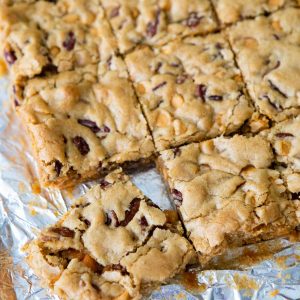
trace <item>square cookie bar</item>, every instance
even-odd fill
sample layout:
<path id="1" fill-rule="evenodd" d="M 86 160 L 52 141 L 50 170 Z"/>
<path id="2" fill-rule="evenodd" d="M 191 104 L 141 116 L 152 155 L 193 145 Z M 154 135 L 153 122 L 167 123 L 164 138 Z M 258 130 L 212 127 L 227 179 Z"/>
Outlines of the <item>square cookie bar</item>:
<path id="1" fill-rule="evenodd" d="M 216 255 L 224 253 L 228 248 L 286 235 L 293 231 L 300 222 L 300 201 L 290 199 L 279 172 L 271 168 L 274 157 L 269 142 L 260 136 L 248 137 L 235 135 L 231 138 L 221 137 L 198 144 L 194 144 L 171 150 L 163 151 L 158 161 L 158 166 L 170 190 L 170 194 L 180 213 L 189 237 L 198 253 L 200 261 L 203 265 Z"/>
<path id="2" fill-rule="evenodd" d="M 116 52 L 117 45 L 109 26 L 108 22 L 104 19 L 104 12 L 98 0 L 87 1 L 75 0 L 59 0 L 57 1 L 17 1 L 10 5 L 6 5 L 0 2 L 0 42 L 1 52 L 10 68 L 11 78 L 13 82 L 23 82 L 26 78 L 31 78 L 38 75 L 43 76 L 48 72 L 61 72 L 71 70 L 93 64 L 104 63 L 110 59 L 112 53 Z"/>
<path id="3" fill-rule="evenodd" d="M 62 188 L 93 178 L 103 176 L 107 171 L 120 165 L 131 166 L 132 162 L 148 163 L 154 151 L 154 146 L 139 104 L 135 96 L 132 85 L 120 69 L 115 70 L 118 59 L 112 58 L 109 64 L 111 70 L 99 75 L 98 65 L 91 65 L 81 69 L 63 72 L 50 76 L 34 78 L 28 81 L 23 91 L 24 99 L 22 105 L 17 107 L 17 111 L 21 117 L 26 128 L 31 138 L 36 158 L 38 162 L 42 182 L 46 185 Z"/>
<path id="4" fill-rule="evenodd" d="M 245 93 L 245 87 L 239 69 L 235 66 L 233 54 L 225 38 L 220 34 L 204 37 L 190 37 L 172 42 L 159 49 L 146 46 L 141 47 L 126 56 L 125 61 L 150 127 L 157 149 L 161 150 L 180 145 L 187 142 L 198 141 L 237 131 L 252 114 L 252 108 Z"/>
<path id="5" fill-rule="evenodd" d="M 146 44 L 156 46 L 161 45 L 171 40 L 179 37 L 197 34 L 205 34 L 216 29 L 217 25 L 210 2 L 207 0 L 191 0 L 187 1 L 177 0 L 122 0 L 101 0 L 103 6 L 106 12 L 107 17 L 114 31 L 118 41 L 120 51 L 124 53 L 132 49 L 139 44 Z"/>
<path id="6" fill-rule="evenodd" d="M 229 24 L 231 24 L 243 19 L 247 18 L 256 17 L 260 15 L 267 14 L 278 10 L 285 7 L 296 5 L 296 0 L 253 0 L 249 1 L 241 0 L 212 0 L 214 6 L 218 17 L 220 21 L 223 26 Z"/>
<path id="7" fill-rule="evenodd" d="M 174 218 L 170 221 L 170 214 L 166 214 L 144 196 L 138 188 L 133 185 L 127 176 L 118 170 L 110 174 L 103 180 L 75 202 L 73 207 L 55 225 L 43 230 L 37 239 L 29 243 L 25 248 L 28 264 L 40 278 L 43 286 L 47 287 L 62 299 L 138 299 L 142 290 L 146 286 L 162 283 L 182 271 L 194 256 L 194 251 L 190 243 L 176 231 L 178 219 Z"/>
<path id="8" fill-rule="evenodd" d="M 285 119 L 289 116 L 300 114 L 299 102 L 300 104 L 300 63 L 299 59 L 300 45 L 300 9 L 290 8 L 276 13 L 268 17 L 258 17 L 258 19 L 241 22 L 227 30 L 233 49 L 236 54 L 237 61 L 248 87 L 249 92 L 259 112 L 276 121 L 280 121 Z"/>
<path id="9" fill-rule="evenodd" d="M 271 144 L 274 150 L 278 167 L 282 171 L 288 190 L 292 193 L 291 196 L 294 199 L 299 199 L 300 195 L 300 117 L 298 116 L 297 118 L 284 121 L 276 124 L 275 126 L 268 130 L 261 132 L 261 135 L 267 139 Z"/>

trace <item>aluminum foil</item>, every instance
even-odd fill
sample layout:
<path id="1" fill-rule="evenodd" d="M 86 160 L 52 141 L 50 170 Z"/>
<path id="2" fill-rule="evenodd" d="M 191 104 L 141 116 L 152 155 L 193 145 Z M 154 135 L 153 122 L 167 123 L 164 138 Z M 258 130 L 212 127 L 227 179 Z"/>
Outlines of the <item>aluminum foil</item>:
<path id="1" fill-rule="evenodd" d="M 0 81 L 0 221 L 0 254 L 5 253 L 12 258 L 12 264 L 4 265 L 0 258 L 0 300 L 12 300 L 11 296 L 5 299 L 1 292 L 5 287 L 1 279 L 1 274 L 9 271 L 12 278 L 12 286 L 18 300 L 33 299 L 45 300 L 58 299 L 54 296 L 50 296 L 48 292 L 40 287 L 38 279 L 28 267 L 24 261 L 23 245 L 28 241 L 34 238 L 41 229 L 54 223 L 65 213 L 72 200 L 83 194 L 93 183 L 83 184 L 72 190 L 63 191 L 41 188 L 38 183 L 37 168 L 31 153 L 31 148 L 26 138 L 26 134 L 8 101 L 8 81 L 3 77 Z M 226 265 L 228 269 L 224 270 L 224 261 L 218 265 L 217 261 L 213 267 L 223 269 L 202 271 L 194 270 L 194 277 L 187 277 L 184 281 L 182 275 L 149 294 L 145 299 L 161 300 L 166 299 L 213 299 L 217 300 L 254 299 L 300 299 L 300 243 L 293 243 L 283 240 L 268 242 L 267 247 L 273 247 L 275 254 L 252 266 L 241 269 L 241 258 L 245 258 L 248 254 L 257 251 L 257 246 L 250 246 L 246 252 L 244 247 L 229 253 L 233 262 L 232 266 Z M 133 174 L 132 178 L 135 184 L 150 198 L 163 209 L 170 209 L 171 205 L 159 175 L 154 168 L 147 171 Z M 191 286 L 191 281 L 196 281 L 196 285 Z M 276 250 L 284 248 L 280 252 Z"/>

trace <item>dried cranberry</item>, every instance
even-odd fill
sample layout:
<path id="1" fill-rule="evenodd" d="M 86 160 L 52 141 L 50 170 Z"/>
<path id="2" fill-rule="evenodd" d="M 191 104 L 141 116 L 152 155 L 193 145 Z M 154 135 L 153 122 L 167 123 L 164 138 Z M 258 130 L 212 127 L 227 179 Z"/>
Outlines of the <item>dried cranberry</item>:
<path id="1" fill-rule="evenodd" d="M 99 132 L 100 130 L 100 129 L 95 122 L 85 119 L 80 119 L 79 118 L 78 123 L 84 126 L 89 128 L 90 129 L 95 133 Z"/>
<path id="2" fill-rule="evenodd" d="M 63 165 L 62 164 L 59 160 L 55 160 L 54 166 L 57 176 L 59 176 Z"/>
<path id="3" fill-rule="evenodd" d="M 114 7 L 111 11 L 109 16 L 110 18 L 114 18 L 118 16 L 119 16 L 119 14 L 120 6 L 116 6 L 118 7 Z"/>
<path id="4" fill-rule="evenodd" d="M 107 226 L 111 225 L 117 227 L 119 226 L 119 221 L 117 216 L 115 212 L 115 211 L 112 210 L 110 211 L 106 214 L 106 218 L 105 223 Z"/>
<path id="5" fill-rule="evenodd" d="M 75 36 L 73 32 L 69 32 L 67 35 L 67 36 L 64 42 L 63 41 L 63 46 L 66 50 L 70 51 L 73 50 L 76 42 L 76 40 Z"/>
<path id="6" fill-rule="evenodd" d="M 174 148 L 173 151 L 175 157 L 181 154 L 181 149 L 178 148 Z"/>
<path id="7" fill-rule="evenodd" d="M 165 81 L 159 84 L 153 88 L 152 87 L 152 91 L 155 91 L 159 89 L 168 83 Z"/>
<path id="8" fill-rule="evenodd" d="M 147 36 L 151 37 L 155 36 L 157 32 L 157 28 L 159 24 L 159 22 L 160 10 L 158 10 L 156 14 L 155 20 L 151 22 L 148 23 L 147 26 L 146 32 Z"/>
<path id="9" fill-rule="evenodd" d="M 195 95 L 199 98 L 201 98 L 204 102 L 205 100 L 205 96 L 207 89 L 207 87 L 203 84 L 199 84 L 196 86 L 196 90 Z"/>
<path id="10" fill-rule="evenodd" d="M 14 103 L 15 107 L 21 106 L 20 105 L 19 101 L 15 98 L 14 99 Z"/>
<path id="11" fill-rule="evenodd" d="M 161 61 L 160 63 L 159 61 L 154 71 L 156 73 L 158 73 L 162 65 Z"/>
<path id="12" fill-rule="evenodd" d="M 109 133 L 111 131 L 109 127 L 105 125 L 103 125 L 100 129 L 101 132 L 104 133 Z"/>
<path id="13" fill-rule="evenodd" d="M 66 227 L 55 227 L 51 229 L 51 231 L 60 235 L 64 237 L 68 237 L 73 238 L 75 236 L 75 232 L 72 230 Z"/>
<path id="14" fill-rule="evenodd" d="M 294 137 L 294 135 L 290 133 L 280 132 L 282 133 L 279 133 L 275 134 L 276 137 L 281 138 L 290 137 Z"/>
<path id="15" fill-rule="evenodd" d="M 145 227 L 149 226 L 149 225 L 146 218 L 144 217 L 146 216 L 142 216 L 139 222 L 142 227 Z"/>
<path id="16" fill-rule="evenodd" d="M 183 84 L 188 77 L 187 75 L 179 75 L 178 77 L 177 75 L 176 82 L 178 84 Z"/>
<path id="17" fill-rule="evenodd" d="M 189 16 L 186 21 L 186 25 L 191 28 L 198 26 L 200 22 L 203 17 L 198 17 L 197 13 L 195 12 L 191 12 L 189 15 Z"/>
<path id="18" fill-rule="evenodd" d="M 77 137 L 74 137 L 72 141 L 73 141 L 74 145 L 76 146 L 78 150 L 81 154 L 82 155 L 86 155 L 90 150 L 89 146 L 85 140 L 81 137 L 79 136 L 75 136 Z"/>
<path id="19" fill-rule="evenodd" d="M 99 184 L 101 185 L 99 186 L 103 189 L 105 189 L 108 185 L 109 187 L 110 183 L 103 179 L 102 179 Z"/>
<path id="20" fill-rule="evenodd" d="M 8 64 L 10 65 L 14 64 L 17 59 L 17 58 L 14 51 L 12 50 L 8 50 L 10 51 L 5 51 L 4 54 L 5 59 Z"/>
<path id="21" fill-rule="evenodd" d="M 219 95 L 212 95 L 208 96 L 209 101 L 210 100 L 217 101 L 222 101 L 223 99 L 223 97 Z"/>
<path id="22" fill-rule="evenodd" d="M 182 193 L 176 189 L 172 189 L 171 191 L 172 197 L 176 206 L 179 207 L 182 205 L 183 199 Z"/>
<path id="23" fill-rule="evenodd" d="M 120 221 L 119 225 L 124 227 L 128 225 L 130 221 L 134 218 L 135 214 L 138 212 L 140 204 L 141 199 L 137 198 L 134 198 L 131 202 L 128 210 L 125 211 L 125 216 L 124 220 Z"/>

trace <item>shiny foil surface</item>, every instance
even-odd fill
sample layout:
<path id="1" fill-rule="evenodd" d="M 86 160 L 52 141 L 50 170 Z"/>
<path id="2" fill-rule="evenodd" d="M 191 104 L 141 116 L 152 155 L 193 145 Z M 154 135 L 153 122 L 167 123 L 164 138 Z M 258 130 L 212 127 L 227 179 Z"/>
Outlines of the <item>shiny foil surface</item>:
<path id="1" fill-rule="evenodd" d="M 49 300 L 58 298 L 50 295 L 48 291 L 40 287 L 38 279 L 26 265 L 22 248 L 26 242 L 36 237 L 40 230 L 56 222 L 67 210 L 72 201 L 82 194 L 95 183 L 82 184 L 71 190 L 61 191 L 54 189 L 47 189 L 41 188 L 38 182 L 37 167 L 32 155 L 31 147 L 27 140 L 26 133 L 10 104 L 8 94 L 8 79 L 1 77 L 0 82 L 0 220 L 0 300 L 11 300 L 14 296 L 5 296 L 3 291 L 12 287 L 18 300 Z M 256 246 L 252 246 L 236 249 L 223 258 L 219 259 L 212 263 L 211 270 L 201 271 L 196 268 L 173 279 L 168 283 L 150 293 L 145 299 L 161 300 L 166 299 L 210 299 L 219 300 L 256 299 L 300 299 L 300 243 L 294 243 L 284 239 L 260 244 Z M 171 209 L 171 204 L 166 193 L 163 182 L 155 169 L 132 174 L 133 182 L 151 199 L 163 209 Z M 1 278 L 6 273 L 12 276 L 11 285 L 3 282 Z M 231 262 L 226 262 L 229 256 Z M 260 255 L 260 262 L 256 259 Z"/>

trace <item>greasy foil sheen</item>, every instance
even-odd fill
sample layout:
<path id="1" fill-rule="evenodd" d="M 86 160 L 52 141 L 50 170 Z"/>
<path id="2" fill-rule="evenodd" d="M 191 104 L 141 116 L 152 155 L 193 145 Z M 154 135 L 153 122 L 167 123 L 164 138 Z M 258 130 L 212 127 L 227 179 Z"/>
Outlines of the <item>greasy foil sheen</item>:
<path id="1" fill-rule="evenodd" d="M 56 298 L 40 287 L 38 279 L 26 265 L 22 251 L 22 246 L 29 240 L 34 238 L 41 229 L 54 223 L 65 213 L 72 200 L 85 192 L 93 183 L 83 184 L 72 190 L 62 192 L 54 189 L 42 189 L 38 186 L 36 167 L 25 132 L 10 106 L 7 93 L 7 79 L 3 78 L 0 81 L 0 218 L 0 252 L 7 251 L 13 260 L 14 267 L 10 269 L 14 289 L 18 300 L 31 299 L 40 299 L 47 300 Z M 199 285 L 196 289 L 187 288 L 185 282 L 178 278 L 154 291 L 147 299 L 213 299 L 217 300 L 254 299 L 300 299 L 300 243 L 294 244 L 282 239 L 279 243 L 284 249 L 255 266 L 232 270 L 222 270 L 196 271 Z M 133 174 L 132 178 L 136 185 L 150 198 L 163 209 L 170 209 L 171 205 L 161 180 L 156 170 L 150 170 Z M 231 253 L 232 257 L 243 254 L 243 249 L 237 249 L 237 254 Z M 0 274 L 6 270 L 0 260 Z M 0 291 L 3 284 L 0 279 Z M 187 282 L 193 280 L 188 277 Z"/>

